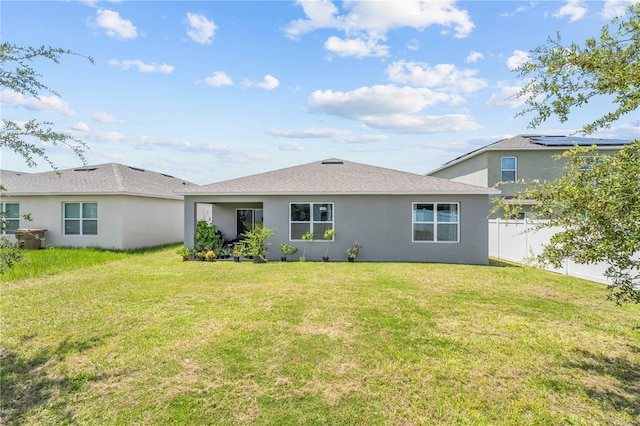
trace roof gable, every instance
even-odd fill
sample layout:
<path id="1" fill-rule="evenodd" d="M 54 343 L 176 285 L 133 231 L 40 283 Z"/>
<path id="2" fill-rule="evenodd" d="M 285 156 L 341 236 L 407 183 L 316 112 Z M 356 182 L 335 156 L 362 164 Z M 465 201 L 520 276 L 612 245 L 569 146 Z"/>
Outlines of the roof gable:
<path id="1" fill-rule="evenodd" d="M 56 171 L 37 173 L 24 173 L 8 171 L 0 171 L 0 181 L 10 195 L 93 194 L 91 195 L 122 194 L 164 198 L 180 198 L 174 192 L 195 185 L 189 182 L 164 174 L 115 163 L 106 163 L 106 164 L 87 166 Z"/>
<path id="2" fill-rule="evenodd" d="M 490 189 L 417 174 L 416 174 L 332 158 L 287 168 L 186 189 L 179 192 L 184 194 L 215 195 L 250 194 L 390 194 L 413 193 L 460 193 L 489 194 L 494 192 Z"/>

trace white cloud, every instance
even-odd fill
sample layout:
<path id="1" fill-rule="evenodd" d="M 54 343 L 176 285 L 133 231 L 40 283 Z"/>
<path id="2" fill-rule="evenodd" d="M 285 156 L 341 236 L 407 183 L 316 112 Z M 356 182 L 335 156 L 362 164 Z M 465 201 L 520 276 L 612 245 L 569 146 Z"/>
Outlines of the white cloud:
<path id="1" fill-rule="evenodd" d="M 383 57 L 388 55 L 389 46 L 381 45 L 378 44 L 379 39 L 375 38 L 370 38 L 366 39 L 362 38 L 348 39 L 343 40 L 335 36 L 331 36 L 325 43 L 325 48 L 329 51 L 341 57 L 351 56 L 359 58 L 368 57 Z"/>
<path id="2" fill-rule="evenodd" d="M 286 151 L 300 151 L 304 149 L 303 147 L 299 142 L 295 141 L 284 141 L 280 142 L 274 142 L 272 145 L 281 150 Z"/>
<path id="3" fill-rule="evenodd" d="M 80 0 L 80 2 L 90 7 L 94 7 L 93 8 L 97 7 L 98 4 L 100 0 Z M 110 3 L 117 4 L 117 3 L 121 3 L 121 0 L 106 0 Z"/>
<path id="4" fill-rule="evenodd" d="M 187 31 L 188 36 L 195 42 L 201 44 L 211 44 L 213 36 L 215 35 L 215 30 L 218 28 L 212 20 L 207 19 L 204 15 L 187 12 L 187 20 L 189 27 Z"/>
<path id="5" fill-rule="evenodd" d="M 510 70 L 514 70 L 529 60 L 529 56 L 528 52 L 523 51 L 519 50 L 515 50 L 512 56 L 507 59 L 507 66 Z"/>
<path id="6" fill-rule="evenodd" d="M 210 86 L 219 87 L 231 85 L 234 84 L 232 80 L 225 72 L 221 71 L 215 71 L 213 75 L 204 79 L 205 83 Z"/>
<path id="7" fill-rule="evenodd" d="M 90 130 L 88 125 L 84 122 L 79 122 L 71 126 L 71 129 L 80 132 L 85 133 L 89 131 Z"/>
<path id="8" fill-rule="evenodd" d="M 367 134 L 354 134 L 350 130 L 330 128 L 307 128 L 305 129 L 269 129 L 267 132 L 273 136 L 298 139 L 329 139 L 335 142 L 342 143 L 354 143 L 358 144 L 379 142 L 388 139 L 386 135 L 379 134 L 375 135 Z"/>
<path id="9" fill-rule="evenodd" d="M 118 12 L 105 9 L 98 9 L 96 13 L 96 22 L 98 27 L 105 29 L 108 36 L 119 39 L 124 40 L 138 37 L 137 28 L 132 23 L 131 21 L 121 18 Z"/>
<path id="10" fill-rule="evenodd" d="M 482 127 L 469 116 L 464 114 L 434 115 L 417 115 L 399 114 L 383 117 L 372 117 L 366 121 L 366 124 L 375 128 L 402 133 L 430 133 L 457 132 L 478 130 Z"/>
<path id="11" fill-rule="evenodd" d="M 628 122 L 616 122 L 616 124 L 606 129 L 602 129 L 589 136 L 603 138 L 615 139 L 640 140 L 640 120 L 633 120 Z"/>
<path id="12" fill-rule="evenodd" d="M 119 61 L 115 59 L 110 59 L 109 64 L 113 66 L 119 67 L 124 70 L 127 70 L 132 67 L 136 67 L 139 71 L 144 73 L 151 72 L 169 74 L 173 72 L 175 66 L 164 64 L 159 64 L 153 63 L 147 64 L 142 61 L 137 59 L 133 60 L 125 60 Z"/>
<path id="13" fill-rule="evenodd" d="M 67 103 L 63 101 L 57 96 L 41 96 L 38 98 L 30 97 L 28 98 L 20 93 L 8 89 L 4 89 L 0 94 L 0 99 L 2 103 L 9 105 L 20 106 L 29 110 L 38 111 L 48 113 L 52 112 L 70 116 L 75 115 L 75 111 L 72 110 Z"/>
<path id="14" fill-rule="evenodd" d="M 492 94 L 491 98 L 486 103 L 487 106 L 505 106 L 511 108 L 519 108 L 525 104 L 525 97 L 517 98 L 515 95 L 522 89 L 522 85 L 510 85 L 504 82 L 498 82 L 497 87 L 498 87 L 498 91 Z"/>
<path id="15" fill-rule="evenodd" d="M 272 90 L 278 87 L 280 84 L 279 80 L 271 75 L 265 75 L 264 80 L 261 82 L 247 82 L 246 84 L 249 86 L 253 86 L 265 89 L 266 90 Z"/>
<path id="16" fill-rule="evenodd" d="M 358 119 L 369 116 L 386 115 L 401 113 L 414 113 L 438 103 L 451 101 L 451 96 L 424 88 L 398 87 L 394 85 L 379 85 L 370 87 L 362 87 L 349 92 L 344 92 L 328 90 L 323 91 L 319 90 L 312 93 L 308 100 L 308 104 L 312 111 L 331 114 L 354 119 Z"/>
<path id="17" fill-rule="evenodd" d="M 325 47 L 334 49 L 334 53 L 341 52 L 340 56 L 348 56 L 351 52 L 355 57 L 376 56 L 385 56 L 388 51 L 388 46 L 377 46 L 377 40 L 384 40 L 389 30 L 405 27 L 410 27 L 420 31 L 432 25 L 437 25 L 454 29 L 455 37 L 467 37 L 475 27 L 467 11 L 457 8 L 454 0 L 433 1 L 417 0 L 389 1 L 350 1 L 342 3 L 344 10 L 342 14 L 331 1 L 325 0 L 304 1 L 298 0 L 297 4 L 301 6 L 306 18 L 291 21 L 285 29 L 285 33 L 289 38 L 296 39 L 305 34 L 321 29 L 333 29 L 344 33 L 346 37 L 342 40 L 334 35 L 326 41 Z"/>
<path id="18" fill-rule="evenodd" d="M 412 39 L 406 44 L 406 48 L 413 51 L 416 51 L 420 49 L 420 43 L 418 40 L 414 39 Z"/>
<path id="19" fill-rule="evenodd" d="M 442 102 L 453 104 L 460 103 L 461 96 L 434 91 L 426 88 L 398 87 L 394 85 L 379 85 L 371 87 L 364 87 L 348 92 L 335 92 L 330 90 L 313 92 L 306 102 L 313 112 L 324 113 L 361 121 L 371 127 L 399 132 L 412 133 L 427 133 L 443 131 L 466 130 L 478 129 L 478 125 L 466 115 L 429 116 L 415 114 L 426 108 Z"/>
<path id="20" fill-rule="evenodd" d="M 323 0 L 315 0 L 313 1 L 297 1 L 297 3 L 303 10 L 308 19 L 298 19 L 290 22 L 285 30 L 285 34 L 290 38 L 294 39 L 304 34 L 323 28 L 339 28 L 343 27 L 341 20 L 335 16 L 339 11 L 331 1 Z"/>
<path id="21" fill-rule="evenodd" d="M 429 87 L 452 92 L 463 92 L 470 93 L 481 89 L 487 86 L 487 83 L 482 79 L 476 77 L 479 71 L 470 69 L 460 70 L 454 65 L 450 64 L 439 64 L 433 67 L 428 64 L 419 62 L 412 62 L 401 60 L 393 63 L 389 65 L 386 71 L 390 80 L 394 82 L 421 87 Z"/>
<path id="22" fill-rule="evenodd" d="M 513 16 L 518 13 L 521 13 L 527 10 L 532 9 L 535 7 L 536 3 L 535 1 L 531 1 L 527 3 L 529 4 L 522 4 L 516 8 L 517 9 L 513 12 L 507 12 L 502 14 L 501 16 L 507 16 L 505 17 Z"/>
<path id="23" fill-rule="evenodd" d="M 113 123 L 118 121 L 116 118 L 109 114 L 105 112 L 104 112 L 99 111 L 92 114 L 92 119 L 95 121 L 102 123 Z"/>
<path id="24" fill-rule="evenodd" d="M 124 134 L 114 131 L 109 132 L 93 132 L 89 134 L 83 136 L 83 138 L 98 142 L 120 142 L 128 139 Z"/>
<path id="25" fill-rule="evenodd" d="M 569 17 L 569 22 L 574 22 L 580 20 L 586 15 L 587 9 L 582 5 L 584 1 L 580 0 L 567 0 L 567 3 L 559 9 L 552 16 L 556 18 L 561 18 L 567 16 Z"/>
<path id="26" fill-rule="evenodd" d="M 636 3 L 640 0 L 635 0 L 631 1 L 627 0 L 605 0 L 603 8 L 600 13 L 603 18 L 610 20 L 616 17 L 624 16 L 629 5 L 633 3 Z"/>
<path id="27" fill-rule="evenodd" d="M 484 55 L 482 53 L 474 51 L 473 51 L 471 52 L 470 52 L 466 59 L 466 62 L 469 63 L 474 63 L 481 59 L 484 59 Z"/>

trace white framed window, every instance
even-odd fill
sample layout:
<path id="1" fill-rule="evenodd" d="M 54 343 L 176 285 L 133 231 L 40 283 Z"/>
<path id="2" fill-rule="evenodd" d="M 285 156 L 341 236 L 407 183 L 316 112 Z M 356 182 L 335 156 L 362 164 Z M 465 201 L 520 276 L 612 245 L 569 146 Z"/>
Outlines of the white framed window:
<path id="1" fill-rule="evenodd" d="M 64 235 L 98 235 L 98 207 L 96 202 L 64 202 L 63 207 L 64 218 L 63 231 Z"/>
<path id="2" fill-rule="evenodd" d="M 412 233 L 412 242 L 439 242 L 458 243 L 460 240 L 460 205 L 456 202 L 435 203 L 431 202 L 413 202 Z"/>
<path id="3" fill-rule="evenodd" d="M 2 224 L 1 228 L 2 230 L 2 234 L 14 234 L 16 230 L 20 227 L 20 211 L 18 203 L 1 203 L 1 215 Z"/>
<path id="4" fill-rule="evenodd" d="M 517 179 L 517 157 L 501 157 L 501 182 L 515 182 Z"/>
<path id="5" fill-rule="evenodd" d="M 322 240 L 324 236 L 324 232 L 329 229 L 334 229 L 334 204 L 330 202 L 315 202 L 311 203 L 290 203 L 290 216 L 289 220 L 290 236 L 290 240 L 302 240 L 302 236 L 308 232 L 312 234 L 315 240 Z"/>

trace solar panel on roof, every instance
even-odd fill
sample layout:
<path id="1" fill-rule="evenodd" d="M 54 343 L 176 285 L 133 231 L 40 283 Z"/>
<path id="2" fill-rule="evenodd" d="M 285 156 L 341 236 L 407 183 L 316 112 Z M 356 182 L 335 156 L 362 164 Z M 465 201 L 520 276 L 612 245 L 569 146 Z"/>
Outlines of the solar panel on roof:
<path id="1" fill-rule="evenodd" d="M 537 136 L 535 137 L 530 137 L 530 141 L 539 145 L 548 146 L 573 146 L 577 144 L 579 146 L 590 146 L 594 145 L 603 146 L 612 146 L 625 145 L 631 143 L 631 140 L 615 139 L 602 139 L 579 137 L 555 136 Z"/>

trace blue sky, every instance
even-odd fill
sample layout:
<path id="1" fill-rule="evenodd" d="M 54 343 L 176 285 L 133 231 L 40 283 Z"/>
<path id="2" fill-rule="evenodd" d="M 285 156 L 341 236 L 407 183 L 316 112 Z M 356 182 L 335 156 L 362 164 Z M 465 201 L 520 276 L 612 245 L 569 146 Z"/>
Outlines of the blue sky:
<path id="1" fill-rule="evenodd" d="M 599 35 L 600 29 L 628 3 L 621 1 L 366 1 L 362 2 L 216 1 L 2 1 L 2 41 L 20 45 L 64 47 L 94 58 L 95 65 L 78 56 L 65 56 L 59 65 L 40 60 L 32 65 L 43 75 L 44 82 L 61 94 L 59 98 L 47 93 L 38 100 L 2 91 L 2 117 L 18 122 L 34 118 L 55 122 L 54 128 L 83 139 L 90 147 L 86 155 L 89 164 L 115 162 L 162 172 L 200 184 L 205 184 L 333 157 L 422 174 L 462 154 L 499 139 L 524 133 L 569 134 L 612 107 L 605 98 L 573 113 L 566 124 L 551 120 L 536 130 L 527 129 L 528 117 L 514 118 L 523 106 L 510 96 L 523 84 L 512 70 L 525 59 L 528 52 L 559 31 L 567 43 Z M 628 115 L 595 136 L 630 139 L 640 137 L 638 114 Z M 29 170 L 17 155 L 2 149 L 2 169 L 25 171 L 48 171 L 46 163 Z M 48 147 L 52 158 L 60 168 L 80 166 L 80 161 L 64 148 Z"/>

